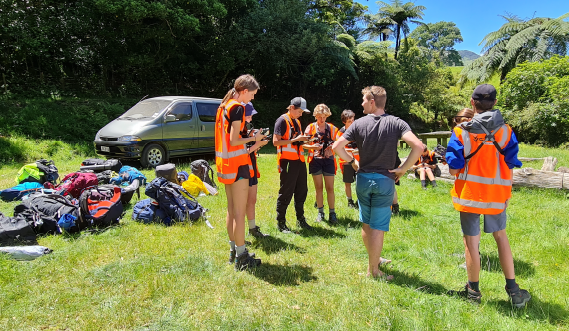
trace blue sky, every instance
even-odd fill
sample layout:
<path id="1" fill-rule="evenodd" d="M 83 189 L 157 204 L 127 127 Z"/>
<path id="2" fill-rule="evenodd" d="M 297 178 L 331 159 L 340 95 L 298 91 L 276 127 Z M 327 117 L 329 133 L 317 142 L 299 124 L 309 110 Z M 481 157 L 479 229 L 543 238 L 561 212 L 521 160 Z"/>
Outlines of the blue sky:
<path id="1" fill-rule="evenodd" d="M 441 21 L 453 21 L 461 31 L 464 41 L 454 46 L 456 50 L 469 50 L 479 54 L 482 47 L 478 45 L 488 33 L 498 30 L 506 21 L 500 15 L 512 14 L 524 19 L 535 17 L 547 17 L 556 18 L 569 12 L 569 0 L 547 0 L 535 1 L 521 0 L 517 1 L 511 0 L 488 0 L 466 1 L 434 0 L 414 0 L 415 5 L 421 5 L 426 7 L 423 22 L 428 23 L 433 23 Z M 379 7 L 374 0 L 355 0 L 360 3 L 367 6 L 370 13 L 376 14 Z M 415 29 L 416 25 L 410 24 L 411 29 Z M 390 4 L 390 0 L 383 1 Z"/>

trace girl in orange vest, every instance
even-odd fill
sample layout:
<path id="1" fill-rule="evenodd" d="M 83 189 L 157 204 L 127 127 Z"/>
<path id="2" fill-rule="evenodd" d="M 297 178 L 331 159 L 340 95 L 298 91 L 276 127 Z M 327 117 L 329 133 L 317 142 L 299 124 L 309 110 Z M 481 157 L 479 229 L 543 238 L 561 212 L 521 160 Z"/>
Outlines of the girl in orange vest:
<path id="1" fill-rule="evenodd" d="M 318 211 L 317 222 L 325 220 L 323 201 L 323 186 L 325 185 L 329 207 L 329 221 L 332 225 L 337 223 L 337 217 L 335 211 L 334 178 L 336 171 L 336 163 L 332 146 L 337 137 L 338 129 L 330 123 L 326 123 L 326 119 L 331 115 L 329 108 L 324 104 L 320 104 L 315 107 L 313 114 L 317 121 L 309 125 L 306 130 L 305 134 L 317 139 L 313 145 L 305 145 L 304 147 L 309 150 L 308 163 L 309 161 L 309 173 L 312 174 L 316 192 L 316 199 Z"/>
<path id="2" fill-rule="evenodd" d="M 423 143 L 423 152 L 420 157 L 412 168 L 414 170 L 416 178 L 420 178 L 422 187 L 426 191 L 426 176 L 430 180 L 432 187 L 437 187 L 435 176 L 440 176 L 440 170 L 437 165 L 437 161 L 435 157 L 435 152 L 428 150 L 428 147 Z"/>
<path id="3" fill-rule="evenodd" d="M 255 259 L 253 254 L 249 254 L 245 246 L 245 217 L 250 178 L 254 176 L 252 164 L 245 144 L 254 141 L 261 141 L 265 136 L 258 132 L 255 136 L 243 138 L 243 133 L 246 133 L 245 124 L 245 104 L 251 101 L 259 88 L 257 81 L 250 75 L 242 75 L 236 79 L 234 86 L 226 95 L 217 111 L 215 131 L 216 163 L 217 167 L 218 181 L 224 184 L 227 198 L 227 211 L 226 222 L 230 243 L 230 262 L 235 264 L 235 270 L 241 270 L 257 266 L 261 263 L 261 259 Z"/>

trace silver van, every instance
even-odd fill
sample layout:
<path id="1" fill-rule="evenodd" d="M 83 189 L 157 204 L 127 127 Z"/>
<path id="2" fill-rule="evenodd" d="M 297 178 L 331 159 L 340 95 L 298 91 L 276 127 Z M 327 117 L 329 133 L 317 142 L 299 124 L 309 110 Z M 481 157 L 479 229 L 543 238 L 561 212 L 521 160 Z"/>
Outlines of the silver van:
<path id="1" fill-rule="evenodd" d="M 96 134 L 94 143 L 97 154 L 110 158 L 127 159 L 139 159 L 143 167 L 153 167 L 167 162 L 170 157 L 206 153 L 213 153 L 215 149 L 215 138 L 214 134 L 215 118 L 221 99 L 179 96 L 162 96 L 143 100 L 139 102 L 121 116 L 109 123 Z"/>

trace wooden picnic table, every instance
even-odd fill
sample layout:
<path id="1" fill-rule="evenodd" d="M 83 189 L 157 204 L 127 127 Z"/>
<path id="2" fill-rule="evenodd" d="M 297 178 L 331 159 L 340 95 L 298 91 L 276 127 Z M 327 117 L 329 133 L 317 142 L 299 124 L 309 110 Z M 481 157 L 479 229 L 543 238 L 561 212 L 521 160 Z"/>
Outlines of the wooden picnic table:
<path id="1" fill-rule="evenodd" d="M 424 144 L 427 144 L 427 139 L 431 138 L 435 138 L 437 139 L 437 143 L 443 145 L 445 148 L 447 145 L 447 139 L 451 137 L 452 132 L 450 131 L 438 131 L 436 132 L 422 133 L 416 134 L 419 139 L 421 139 Z M 401 140 L 400 141 L 400 147 L 402 148 L 406 146 L 407 145 L 405 141 Z"/>

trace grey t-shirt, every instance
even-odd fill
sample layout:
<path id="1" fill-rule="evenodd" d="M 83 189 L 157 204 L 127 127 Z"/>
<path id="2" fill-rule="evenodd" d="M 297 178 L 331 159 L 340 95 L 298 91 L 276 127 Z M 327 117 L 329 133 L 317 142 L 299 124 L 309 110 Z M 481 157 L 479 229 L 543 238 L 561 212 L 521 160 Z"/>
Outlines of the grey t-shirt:
<path id="1" fill-rule="evenodd" d="M 368 115 L 356 120 L 346 131 L 343 136 L 347 141 L 356 141 L 359 151 L 360 158 L 359 163 L 360 167 L 358 172 L 367 173 L 375 172 L 394 179 L 394 175 L 387 170 L 393 170 L 397 159 L 397 147 L 399 139 L 406 133 L 412 130 L 406 122 L 395 116 L 385 114 L 380 116 Z"/>

